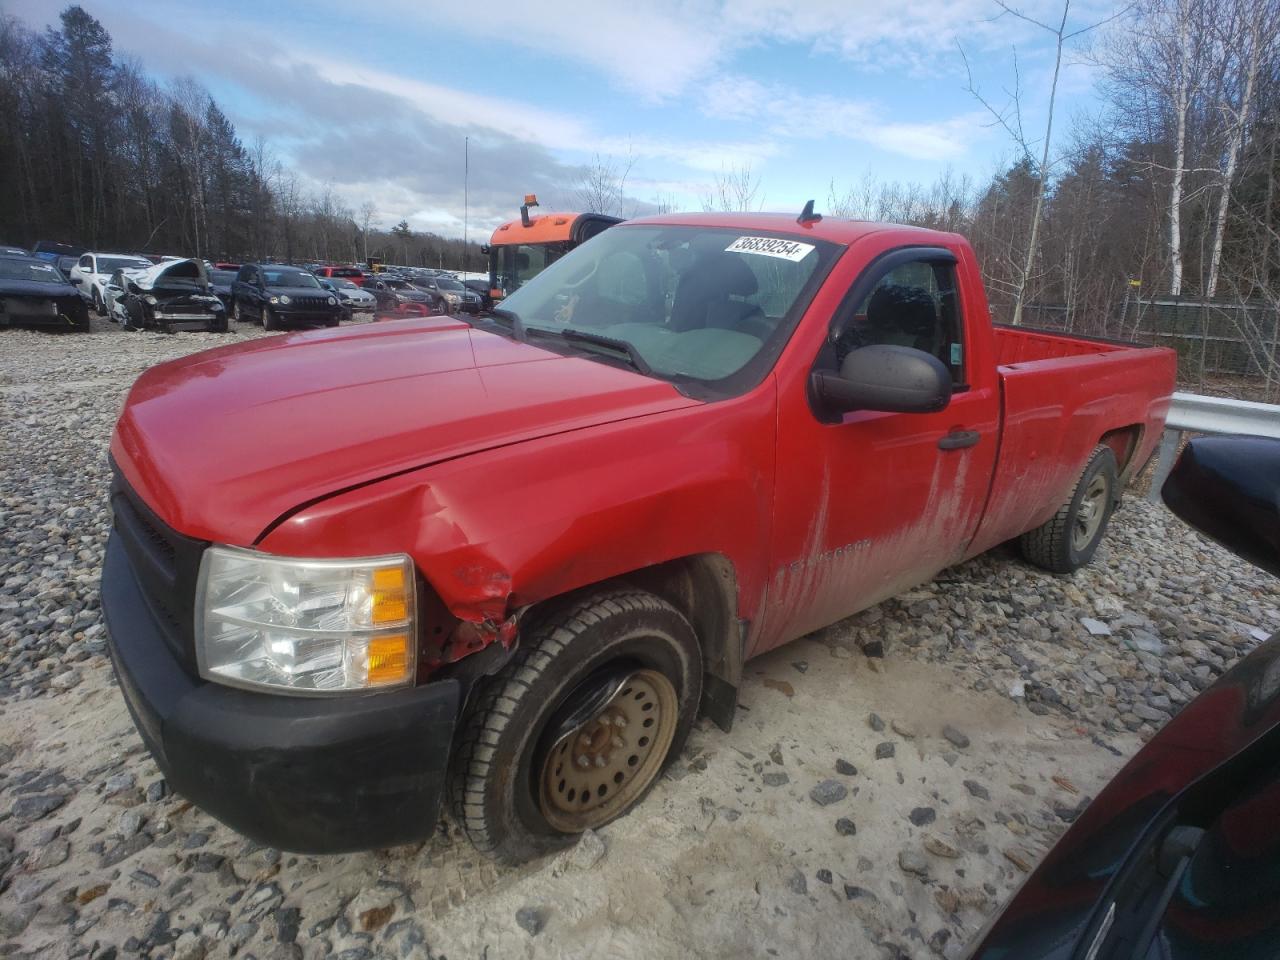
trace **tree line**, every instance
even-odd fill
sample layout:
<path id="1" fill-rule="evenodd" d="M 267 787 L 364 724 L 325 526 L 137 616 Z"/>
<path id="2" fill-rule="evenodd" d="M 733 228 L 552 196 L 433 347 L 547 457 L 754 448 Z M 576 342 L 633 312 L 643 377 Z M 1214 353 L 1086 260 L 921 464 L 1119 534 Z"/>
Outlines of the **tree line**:
<path id="1" fill-rule="evenodd" d="M 1239 341 L 1249 372 L 1262 375 L 1269 398 L 1280 392 L 1280 361 L 1275 344 L 1280 313 L 1280 3 L 1275 0 L 1140 0 L 1081 43 L 1079 39 L 1092 25 L 1070 25 L 1067 4 L 1043 27 L 1055 36 L 1058 51 L 1091 62 L 1100 77 L 1098 110 L 1074 119 L 1063 137 L 1051 139 L 1055 87 L 1027 90 L 1012 63 L 1008 101 L 990 102 L 973 90 L 991 112 L 992 124 L 1008 132 L 1013 160 L 984 183 L 945 172 L 929 185 L 864 180 L 830 189 L 828 205 L 834 214 L 936 227 L 964 233 L 974 242 L 997 320 L 1049 324 L 1084 333 L 1128 338 L 1152 323 L 1153 311 L 1176 305 L 1186 309 L 1172 316 L 1202 342 L 1218 329 Z M 1031 131 L 1022 118 L 1033 97 L 1050 108 L 1044 130 Z M 1020 18 L 1020 11 L 996 0 L 996 9 Z M 1206 371 L 1201 350 L 1199 377 Z"/>
<path id="2" fill-rule="evenodd" d="M 39 33 L 0 13 L 0 192 L 0 241 L 28 246 L 41 239 L 68 242 L 95 249 L 171 253 L 219 259 L 252 259 L 366 261 L 371 255 L 393 263 L 462 268 L 463 241 L 415 231 L 404 220 L 388 231 L 375 226 L 371 201 L 354 212 L 329 190 L 307 191 L 260 137 L 247 145 L 209 92 L 188 77 L 163 85 L 152 80 L 137 61 L 115 56 L 108 30 L 78 4 L 64 9 L 57 25 Z M 474 270 L 483 262 L 474 243 L 465 262 Z"/>

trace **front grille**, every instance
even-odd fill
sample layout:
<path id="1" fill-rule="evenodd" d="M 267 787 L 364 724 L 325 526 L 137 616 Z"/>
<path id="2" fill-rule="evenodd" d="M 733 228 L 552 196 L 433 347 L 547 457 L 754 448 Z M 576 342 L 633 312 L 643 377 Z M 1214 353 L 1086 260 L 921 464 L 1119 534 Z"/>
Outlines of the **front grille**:
<path id="1" fill-rule="evenodd" d="M 329 306 L 328 300 L 328 296 L 293 296 L 289 305 L 296 308 L 313 309 L 325 307 Z"/>
<path id="2" fill-rule="evenodd" d="M 194 612 L 196 585 L 201 559 L 207 542 L 186 537 L 165 524 L 139 497 L 114 464 L 111 497 L 114 525 L 142 594 L 161 631 L 166 643 L 178 658 L 193 674 L 196 670 L 194 647 Z"/>

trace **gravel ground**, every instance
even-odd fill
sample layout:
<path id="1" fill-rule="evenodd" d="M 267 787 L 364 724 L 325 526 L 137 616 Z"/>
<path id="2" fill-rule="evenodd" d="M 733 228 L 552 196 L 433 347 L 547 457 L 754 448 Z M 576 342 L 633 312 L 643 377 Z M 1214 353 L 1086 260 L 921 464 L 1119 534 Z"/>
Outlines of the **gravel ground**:
<path id="1" fill-rule="evenodd" d="M 263 331 L 246 326 L 232 335 L 126 333 L 96 320 L 91 336 L 0 330 L 0 414 L 3 470 L 0 511 L 0 955 L 202 957 L 546 956 L 603 954 L 661 956 L 953 956 L 1098 788 L 1171 714 L 1280 624 L 1280 599 L 1272 581 L 1186 529 L 1159 506 L 1127 500 L 1091 567 L 1068 579 L 1040 573 L 1001 549 L 945 573 L 936 581 L 749 664 L 739 723 L 729 736 L 703 724 L 644 806 L 561 857 L 517 869 L 498 868 L 474 855 L 446 821 L 427 844 L 348 857 L 295 857 L 249 843 L 169 792 L 131 727 L 105 657 L 96 581 L 108 526 L 106 450 L 112 424 L 130 382 L 149 365 Z"/>

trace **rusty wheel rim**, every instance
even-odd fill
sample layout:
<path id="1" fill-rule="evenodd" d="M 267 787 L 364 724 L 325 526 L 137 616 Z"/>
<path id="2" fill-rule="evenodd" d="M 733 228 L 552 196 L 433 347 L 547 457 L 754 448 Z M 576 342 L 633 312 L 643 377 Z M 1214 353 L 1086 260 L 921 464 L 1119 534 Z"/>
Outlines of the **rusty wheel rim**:
<path id="1" fill-rule="evenodd" d="M 542 814 L 552 828 L 569 834 L 599 827 L 625 812 L 643 794 L 659 773 L 674 736 L 678 713 L 676 690 L 670 680 L 659 671 L 644 669 L 631 674 L 590 718 L 559 738 L 548 751 L 539 780 L 539 803 Z"/>
<path id="2" fill-rule="evenodd" d="M 1072 545 L 1076 551 L 1085 550 L 1096 534 L 1106 513 L 1106 501 L 1108 494 L 1108 484 L 1105 476 L 1100 474 L 1092 479 L 1078 508 L 1072 533 Z"/>

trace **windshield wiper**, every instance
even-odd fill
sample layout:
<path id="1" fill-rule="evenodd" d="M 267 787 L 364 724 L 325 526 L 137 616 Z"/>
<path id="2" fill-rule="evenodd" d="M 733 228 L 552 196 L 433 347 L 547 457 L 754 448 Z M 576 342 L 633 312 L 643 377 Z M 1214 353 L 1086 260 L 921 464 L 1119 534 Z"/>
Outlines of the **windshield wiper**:
<path id="1" fill-rule="evenodd" d="M 573 342 L 594 345 L 607 348 L 621 353 L 634 369 L 646 376 L 652 376 L 652 369 L 650 365 L 628 341 L 614 338 L 573 328 L 557 331 L 565 339 Z"/>
<path id="2" fill-rule="evenodd" d="M 515 339 L 523 342 L 527 341 L 527 332 L 522 320 L 515 312 L 508 309 L 498 307 L 494 307 L 489 312 L 490 316 L 506 319 L 510 322 L 512 333 Z"/>

